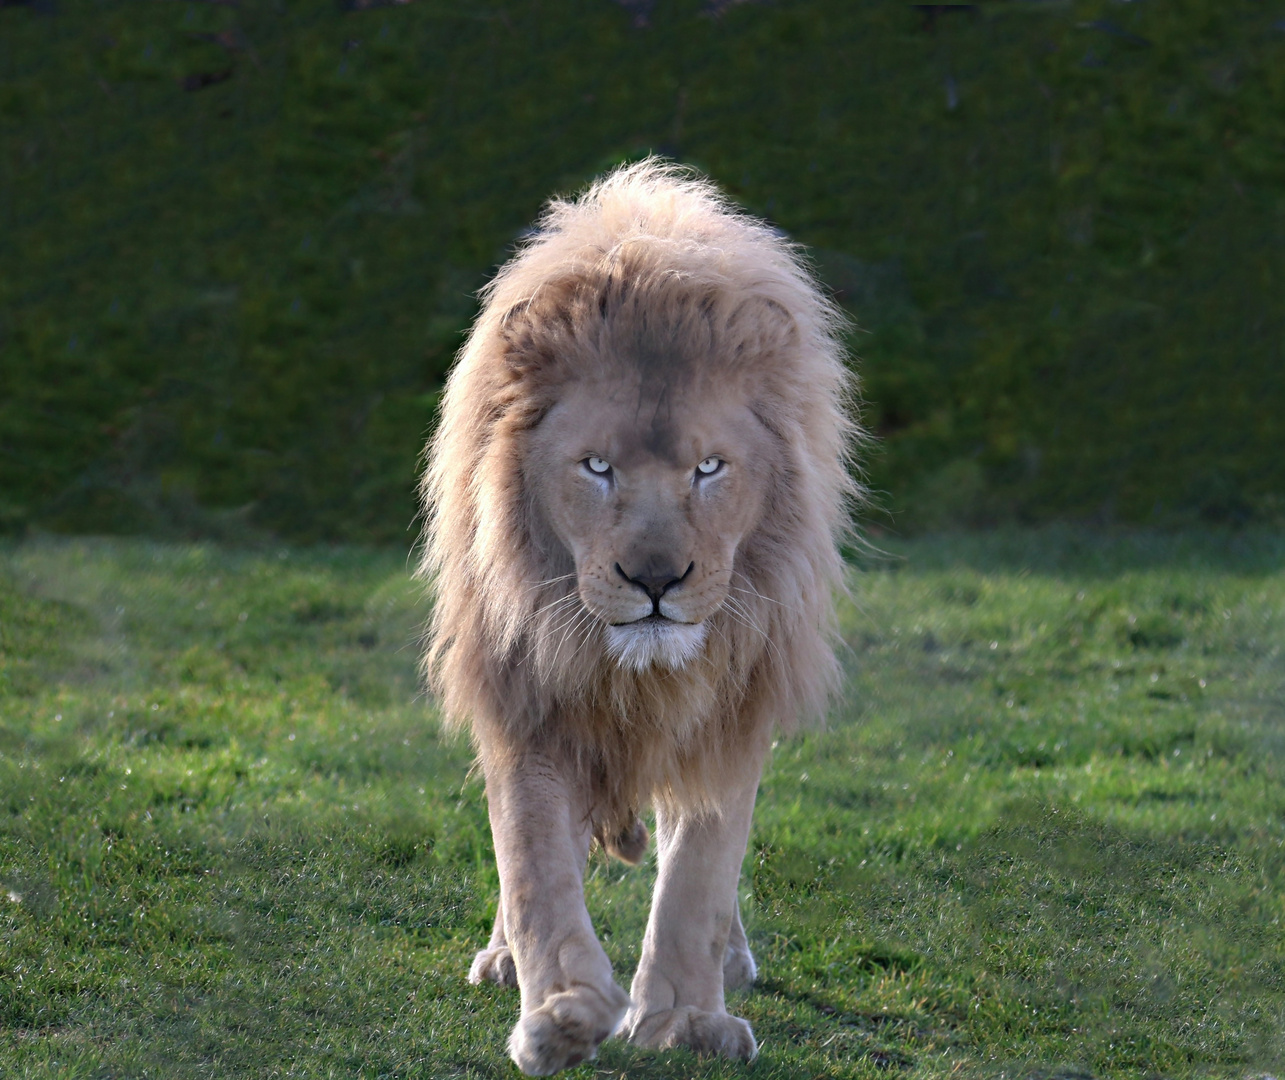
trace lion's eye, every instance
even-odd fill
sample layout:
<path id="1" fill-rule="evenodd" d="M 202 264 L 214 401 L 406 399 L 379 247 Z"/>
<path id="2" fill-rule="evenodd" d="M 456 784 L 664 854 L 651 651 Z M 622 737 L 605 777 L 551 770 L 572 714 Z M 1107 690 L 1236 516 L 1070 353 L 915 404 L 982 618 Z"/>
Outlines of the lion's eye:
<path id="1" fill-rule="evenodd" d="M 700 476 L 708 476 L 712 475 L 720 470 L 724 463 L 721 459 L 715 456 L 711 456 L 701 461 L 697 466 L 697 474 Z"/>
<path id="2" fill-rule="evenodd" d="M 611 468 L 610 464 L 605 460 L 596 456 L 591 456 L 583 461 L 589 471 L 596 475 L 604 476 L 610 472 Z"/>

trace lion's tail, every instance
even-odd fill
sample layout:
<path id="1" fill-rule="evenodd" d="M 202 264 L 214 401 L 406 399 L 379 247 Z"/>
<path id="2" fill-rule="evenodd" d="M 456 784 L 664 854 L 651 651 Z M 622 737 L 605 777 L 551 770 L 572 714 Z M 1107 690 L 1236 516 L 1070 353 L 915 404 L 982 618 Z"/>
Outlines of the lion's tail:
<path id="1" fill-rule="evenodd" d="M 649 832 L 643 821 L 635 815 L 632 822 L 613 835 L 609 836 L 598 835 L 598 840 L 607 853 L 630 865 L 638 864 L 645 852 L 649 841 Z"/>

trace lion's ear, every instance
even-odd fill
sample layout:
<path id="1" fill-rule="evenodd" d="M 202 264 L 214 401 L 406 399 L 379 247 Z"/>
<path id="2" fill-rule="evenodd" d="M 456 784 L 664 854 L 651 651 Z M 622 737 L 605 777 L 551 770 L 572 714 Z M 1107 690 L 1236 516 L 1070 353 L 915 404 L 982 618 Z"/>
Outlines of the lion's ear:
<path id="1" fill-rule="evenodd" d="M 723 332 L 733 355 L 759 357 L 792 350 L 797 347 L 800 339 L 800 330 L 794 315 L 779 301 L 767 296 L 751 296 L 738 303 L 728 315 Z"/>
<path id="2" fill-rule="evenodd" d="M 509 308 L 500 321 L 504 361 L 514 376 L 521 377 L 548 372 L 558 364 L 567 347 L 576 336 L 578 327 L 583 321 L 582 283 L 574 280 L 548 282 L 532 297 Z"/>
<path id="3" fill-rule="evenodd" d="M 555 361 L 555 355 L 548 340 L 534 330 L 528 322 L 523 322 L 515 328 L 503 330 L 501 345 L 503 362 L 511 376 L 518 379 L 524 379 L 549 370 Z"/>

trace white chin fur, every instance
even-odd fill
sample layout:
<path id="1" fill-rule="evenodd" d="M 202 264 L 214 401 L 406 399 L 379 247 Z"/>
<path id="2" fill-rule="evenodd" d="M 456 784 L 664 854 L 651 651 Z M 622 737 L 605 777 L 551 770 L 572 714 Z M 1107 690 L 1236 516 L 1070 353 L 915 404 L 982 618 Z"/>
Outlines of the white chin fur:
<path id="1" fill-rule="evenodd" d="M 648 618 L 634 623 L 606 626 L 606 640 L 609 653 L 620 666 L 638 672 L 643 672 L 653 665 L 670 670 L 681 668 L 700 653 L 706 637 L 706 623 L 687 624 Z"/>

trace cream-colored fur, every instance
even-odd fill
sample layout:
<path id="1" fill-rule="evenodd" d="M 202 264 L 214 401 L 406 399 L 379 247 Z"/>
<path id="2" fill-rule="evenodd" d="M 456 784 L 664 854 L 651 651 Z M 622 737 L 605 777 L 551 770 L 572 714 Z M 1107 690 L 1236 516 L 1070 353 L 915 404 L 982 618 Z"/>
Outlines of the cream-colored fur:
<path id="1" fill-rule="evenodd" d="M 820 713 L 837 684 L 832 595 L 841 585 L 840 539 L 855 490 L 845 458 L 855 432 L 846 407 L 849 382 L 837 336 L 839 318 L 787 243 L 684 170 L 649 161 L 614 172 L 575 201 L 553 201 L 536 232 L 483 292 L 483 308 L 448 382 L 423 486 L 427 533 L 422 569 L 436 592 L 425 665 L 449 723 L 469 727 L 483 767 L 500 878 L 500 903 L 491 942 L 475 959 L 469 979 L 519 986 L 522 1007 L 509 1052 L 527 1074 L 547 1075 L 586 1059 L 613 1030 L 638 1043 L 750 1058 L 757 1050 L 749 1025 L 725 1012 L 724 989 L 753 981 L 755 970 L 737 908 L 736 891 L 757 784 L 773 730 Z M 637 815 L 648 804 L 657 812 L 659 878 L 631 996 L 619 989 L 584 908 L 583 870 L 592 840 L 634 862 L 648 839 Z"/>

